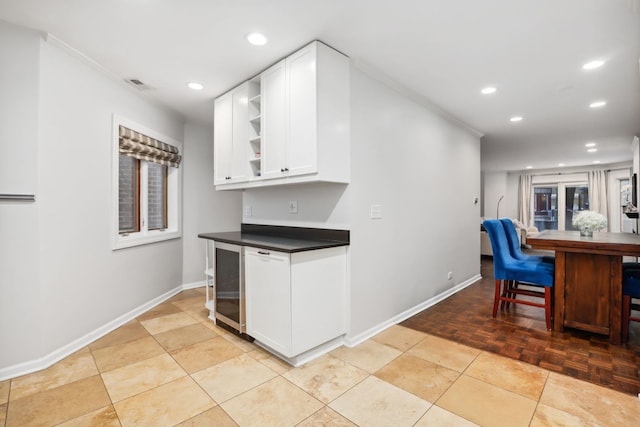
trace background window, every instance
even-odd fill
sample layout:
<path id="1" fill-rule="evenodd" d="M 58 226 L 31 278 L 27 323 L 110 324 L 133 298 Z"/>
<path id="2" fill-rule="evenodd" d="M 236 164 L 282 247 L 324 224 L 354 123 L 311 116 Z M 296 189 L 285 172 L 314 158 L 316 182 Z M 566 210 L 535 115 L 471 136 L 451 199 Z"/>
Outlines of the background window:
<path id="1" fill-rule="evenodd" d="M 547 230 L 558 230 L 558 211 L 557 186 L 538 186 L 534 188 L 534 224 L 540 231 Z"/>
<path id="2" fill-rule="evenodd" d="M 148 163 L 148 219 L 149 223 L 148 227 L 150 230 L 163 229 L 167 229 L 167 167 L 156 163 Z"/>
<path id="3" fill-rule="evenodd" d="M 589 209 L 589 194 L 587 184 L 582 185 L 569 185 L 565 186 L 565 230 L 579 230 L 572 225 L 573 218 L 580 212 Z"/>
<path id="4" fill-rule="evenodd" d="M 534 197 L 533 202 L 534 224 L 540 231 L 547 230 L 578 230 L 572 226 L 573 218 L 581 211 L 589 209 L 589 193 L 587 183 L 554 183 L 552 184 L 542 184 L 534 186 Z"/>
<path id="5" fill-rule="evenodd" d="M 180 153 L 182 144 L 170 138 L 121 118 L 114 116 L 113 129 L 113 184 L 112 191 L 113 203 L 114 233 L 113 249 L 118 249 L 167 240 L 181 237 L 181 199 L 180 168 L 182 157 Z"/>
<path id="6" fill-rule="evenodd" d="M 119 233 L 125 233 L 136 232 L 140 230 L 139 219 L 139 161 L 131 157 L 119 155 Z"/>

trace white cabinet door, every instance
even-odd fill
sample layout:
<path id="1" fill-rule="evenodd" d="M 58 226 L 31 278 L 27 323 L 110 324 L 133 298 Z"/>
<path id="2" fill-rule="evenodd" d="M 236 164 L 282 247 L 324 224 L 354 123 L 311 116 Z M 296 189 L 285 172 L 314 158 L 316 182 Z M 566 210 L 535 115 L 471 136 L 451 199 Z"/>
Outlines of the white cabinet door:
<path id="1" fill-rule="evenodd" d="M 233 150 L 231 174 L 231 183 L 248 181 L 247 169 L 248 170 L 249 125 L 248 108 L 248 82 L 232 92 L 233 96 Z"/>
<path id="2" fill-rule="evenodd" d="M 248 139 L 248 83 L 245 83 L 216 99 L 214 115 L 214 185 L 220 185 L 247 181 L 248 159 L 247 155 Z"/>
<path id="3" fill-rule="evenodd" d="M 232 98 L 231 93 L 220 97 L 215 100 L 214 109 L 214 185 L 220 185 L 228 182 L 228 178 L 231 174 L 231 170 L 233 150 L 233 111 Z"/>
<path id="4" fill-rule="evenodd" d="M 289 131 L 287 151 L 287 166 L 289 176 L 306 174 L 317 172 L 317 146 L 318 142 L 317 125 L 318 116 L 317 111 L 317 58 L 316 53 L 318 45 L 314 43 L 297 52 L 286 59 L 286 65 L 288 89 L 288 97 Z"/>
<path id="5" fill-rule="evenodd" d="M 261 78 L 262 134 L 262 175 L 264 179 L 280 177 L 285 175 L 287 142 L 287 118 L 285 61 L 283 60 L 262 73 Z"/>
<path id="6" fill-rule="evenodd" d="M 264 145 L 262 175 L 264 179 L 298 175 L 317 172 L 317 117 L 316 94 L 316 45 L 312 44 L 275 65 L 262 74 L 263 106 L 263 137 Z"/>
<path id="7" fill-rule="evenodd" d="M 251 248 L 245 248 L 245 273 L 247 334 L 276 351 L 288 357 L 292 356 L 292 340 L 290 268 L 290 255 L 267 250 Z"/>
<path id="8" fill-rule="evenodd" d="M 300 252 L 291 254 L 291 262 L 292 354 L 299 354 L 346 333 L 347 294 L 346 289 L 346 247 L 341 247 Z"/>

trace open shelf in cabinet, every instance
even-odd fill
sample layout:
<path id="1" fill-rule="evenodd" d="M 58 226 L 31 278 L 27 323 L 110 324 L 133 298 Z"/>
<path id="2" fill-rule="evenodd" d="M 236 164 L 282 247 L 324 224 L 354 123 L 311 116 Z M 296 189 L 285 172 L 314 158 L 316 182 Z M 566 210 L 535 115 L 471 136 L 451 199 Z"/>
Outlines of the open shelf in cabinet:
<path id="1" fill-rule="evenodd" d="M 249 80 L 248 93 L 249 103 L 248 107 L 249 111 L 249 159 L 251 177 L 256 178 L 261 176 L 261 153 L 262 149 L 261 126 L 261 77 L 257 76 Z"/>

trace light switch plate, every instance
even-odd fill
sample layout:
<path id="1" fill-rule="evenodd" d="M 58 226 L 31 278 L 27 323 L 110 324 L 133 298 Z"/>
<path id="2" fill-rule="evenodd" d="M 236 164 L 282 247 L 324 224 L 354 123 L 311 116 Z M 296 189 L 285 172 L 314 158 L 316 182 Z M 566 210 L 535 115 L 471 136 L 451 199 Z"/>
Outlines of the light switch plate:
<path id="1" fill-rule="evenodd" d="M 293 214 L 297 214 L 298 212 L 298 204 L 297 200 L 293 200 L 289 202 L 289 213 Z"/>
<path id="2" fill-rule="evenodd" d="M 381 219 L 382 217 L 382 205 L 376 204 L 372 204 L 370 208 L 370 218 L 373 219 Z"/>

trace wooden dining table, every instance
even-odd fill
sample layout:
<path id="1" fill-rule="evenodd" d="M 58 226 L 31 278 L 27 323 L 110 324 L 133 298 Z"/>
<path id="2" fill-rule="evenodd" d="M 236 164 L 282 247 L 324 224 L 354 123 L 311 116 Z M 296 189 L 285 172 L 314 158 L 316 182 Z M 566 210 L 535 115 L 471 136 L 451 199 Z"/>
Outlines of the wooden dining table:
<path id="1" fill-rule="evenodd" d="M 578 329 L 609 336 L 609 342 L 618 345 L 621 341 L 622 301 L 622 268 L 623 256 L 640 257 L 640 235 L 627 233 L 594 232 L 592 237 L 581 236 L 579 231 L 546 230 L 528 237 L 526 243 L 536 249 L 555 251 L 555 269 L 553 322 L 553 330 L 561 332 L 566 327 Z"/>

